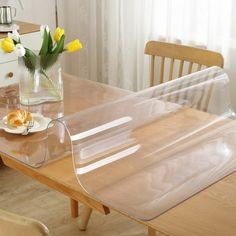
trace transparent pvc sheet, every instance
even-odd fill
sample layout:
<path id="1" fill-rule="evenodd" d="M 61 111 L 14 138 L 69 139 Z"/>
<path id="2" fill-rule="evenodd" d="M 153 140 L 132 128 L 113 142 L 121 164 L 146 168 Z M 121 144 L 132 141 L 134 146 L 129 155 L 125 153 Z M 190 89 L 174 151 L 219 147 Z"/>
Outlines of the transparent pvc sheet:
<path id="1" fill-rule="evenodd" d="M 71 150 L 73 155 L 74 167 L 78 182 L 89 195 L 106 205 L 138 219 L 149 220 L 159 215 L 232 172 L 236 170 L 236 124 L 233 111 L 231 109 L 228 89 L 230 80 L 221 68 L 213 67 L 175 80 L 122 98 L 111 103 L 93 108 L 52 122 L 53 126 L 48 129 L 48 138 L 57 146 L 55 156 L 63 156 L 66 150 Z M 56 144 L 54 137 L 61 133 L 61 138 Z M 50 152 L 49 157 L 56 158 Z M 65 139 L 65 132 L 69 132 Z M 49 141 L 47 146 L 52 146 Z"/>
<path id="2" fill-rule="evenodd" d="M 38 117 L 44 117 L 42 113 L 50 119 L 54 119 L 59 116 L 61 116 L 61 111 L 63 111 L 63 103 L 45 104 L 44 105 L 29 107 L 31 106 L 24 106 L 20 104 L 18 90 L 18 86 L 19 85 L 15 84 L 7 87 L 0 88 L 0 121 L 1 125 L 0 130 L 0 154 L 12 159 L 19 161 L 29 166 L 34 167 L 40 167 L 46 162 L 47 152 L 53 152 L 54 147 L 53 146 L 46 148 L 48 143 L 47 128 L 47 123 L 43 125 L 44 130 L 26 135 L 16 134 L 9 132 L 7 132 L 2 129 L 3 123 L 7 122 L 3 119 L 7 114 L 8 112 L 13 110 L 22 109 L 30 112 L 34 114 L 38 114 Z"/>
<path id="3" fill-rule="evenodd" d="M 64 73 L 63 78 L 65 82 L 64 87 L 64 102 L 46 103 L 30 106 L 24 106 L 19 103 L 19 89 L 17 84 L 15 84 L 5 87 L 0 88 L 0 154 L 7 157 L 20 162 L 31 167 L 38 168 L 45 164 L 66 156 L 71 158 L 71 147 L 67 132 L 63 126 L 58 129 L 54 128 L 51 135 L 47 136 L 47 123 L 44 122 L 40 124 L 41 131 L 31 132 L 25 136 L 20 134 L 12 133 L 3 129 L 6 123 L 3 119 L 11 110 L 22 109 L 30 112 L 37 116 L 36 122 L 43 121 L 39 117 L 41 115 L 48 120 L 49 119 L 57 119 L 60 117 L 66 116 L 91 107 L 117 99 L 130 93 L 130 92 L 98 83 L 76 77 Z M 64 146 L 58 149 L 60 142 L 64 143 Z"/>

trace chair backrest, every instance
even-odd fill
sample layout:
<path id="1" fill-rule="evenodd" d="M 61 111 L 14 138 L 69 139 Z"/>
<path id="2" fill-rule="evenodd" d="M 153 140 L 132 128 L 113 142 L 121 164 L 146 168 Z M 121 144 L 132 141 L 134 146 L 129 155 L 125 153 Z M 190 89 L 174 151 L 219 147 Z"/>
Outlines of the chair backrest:
<path id="1" fill-rule="evenodd" d="M 228 99 L 228 85 L 229 79 L 226 73 L 221 68 L 217 67 L 212 67 L 200 71 L 183 76 L 173 81 L 170 81 L 157 86 L 152 87 L 153 91 L 152 93 L 152 98 L 156 98 L 158 100 L 169 102 L 172 104 L 178 104 L 185 107 L 190 107 L 198 110 L 215 114 L 219 114 L 227 112 L 230 103 Z"/>
<path id="2" fill-rule="evenodd" d="M 14 236 L 18 236 L 22 235 L 27 236 L 49 236 L 51 235 L 47 227 L 42 223 L 34 219 L 14 214 L 4 210 L 0 209 L 0 235 Z"/>
<path id="3" fill-rule="evenodd" d="M 177 75 L 175 78 L 180 78 L 183 74 L 185 63 L 188 62 L 188 68 L 185 74 L 189 74 L 193 72 L 193 67 L 195 63 L 197 67 L 196 72 L 206 67 L 217 66 L 223 68 L 224 60 L 221 54 L 219 53 L 203 49 L 197 48 L 176 44 L 164 42 L 156 41 L 149 41 L 146 45 L 145 50 L 145 54 L 149 55 L 151 56 L 150 73 L 150 86 L 154 86 L 155 70 L 155 58 L 160 56 L 161 62 L 160 60 L 159 81 L 160 84 L 166 81 L 166 74 L 165 67 L 166 69 L 165 63 L 167 58 L 171 59 L 170 60 L 170 64 L 169 69 L 168 80 L 174 79 L 174 72 L 177 68 Z M 179 61 L 179 63 L 176 62 Z"/>

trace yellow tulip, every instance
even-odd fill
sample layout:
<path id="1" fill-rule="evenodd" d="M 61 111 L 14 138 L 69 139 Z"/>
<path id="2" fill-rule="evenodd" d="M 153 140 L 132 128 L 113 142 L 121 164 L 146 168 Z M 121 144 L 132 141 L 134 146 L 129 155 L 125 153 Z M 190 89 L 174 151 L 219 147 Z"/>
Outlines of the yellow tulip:
<path id="1" fill-rule="evenodd" d="M 83 47 L 81 43 L 77 38 L 76 40 L 72 41 L 71 42 L 67 44 L 66 49 L 66 50 L 70 52 L 74 52 L 81 49 Z"/>
<path id="2" fill-rule="evenodd" d="M 61 38 L 64 34 L 64 29 L 59 27 L 57 27 L 54 34 L 54 40 L 57 42 L 59 42 Z"/>
<path id="3" fill-rule="evenodd" d="M 15 47 L 13 40 L 10 38 L 6 38 L 4 39 L 3 39 L 1 43 L 1 47 L 3 50 L 4 51 L 8 53 L 12 53 L 10 52 L 14 51 Z"/>

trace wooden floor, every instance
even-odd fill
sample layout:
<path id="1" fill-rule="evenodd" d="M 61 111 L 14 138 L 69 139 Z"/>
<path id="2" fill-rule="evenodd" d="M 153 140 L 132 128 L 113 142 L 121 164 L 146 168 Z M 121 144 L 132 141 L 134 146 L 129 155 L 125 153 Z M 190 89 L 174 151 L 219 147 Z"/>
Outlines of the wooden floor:
<path id="1" fill-rule="evenodd" d="M 4 166 L 0 162 L 0 208 L 6 210 L 22 215 L 34 218 L 39 220 L 46 224 L 53 236 L 86 236 L 140 236 L 147 235 L 147 228 L 117 213 L 113 212 L 107 216 L 104 216 L 98 213 L 93 212 L 87 231 L 83 232 L 79 231 L 77 224 L 77 220 L 71 218 L 70 216 L 69 199 L 57 192 L 19 173 Z"/>

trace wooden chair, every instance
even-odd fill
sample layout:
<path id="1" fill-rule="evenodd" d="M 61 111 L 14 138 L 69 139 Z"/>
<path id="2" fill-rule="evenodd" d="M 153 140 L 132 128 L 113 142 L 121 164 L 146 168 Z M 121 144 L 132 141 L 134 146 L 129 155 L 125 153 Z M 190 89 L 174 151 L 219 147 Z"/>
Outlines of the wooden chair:
<path id="1" fill-rule="evenodd" d="M 28 236 L 33 236 L 31 235 L 38 236 L 49 236 L 52 234 L 50 234 L 48 229 L 45 225 L 38 221 L 31 218 L 29 218 L 17 215 L 0 209 L 0 235 L 15 236 L 21 235 Z"/>
<path id="2" fill-rule="evenodd" d="M 177 68 L 177 74 L 176 78 L 183 76 L 184 67 L 186 62 L 188 62 L 187 74 L 194 72 L 193 67 L 196 63 L 196 72 L 206 67 L 217 66 L 223 68 L 224 60 L 221 54 L 219 53 L 203 49 L 197 48 L 181 45 L 171 43 L 156 41 L 149 41 L 146 45 L 145 50 L 145 54 L 149 55 L 151 56 L 150 75 L 150 86 L 154 86 L 155 76 L 155 61 L 156 57 L 160 57 L 161 60 L 160 63 L 159 82 L 160 84 L 168 80 L 174 79 L 174 73 Z M 169 72 L 169 76 L 166 76 L 165 66 L 167 57 L 170 61 Z M 177 65 L 177 60 L 179 62 Z"/>

